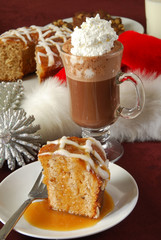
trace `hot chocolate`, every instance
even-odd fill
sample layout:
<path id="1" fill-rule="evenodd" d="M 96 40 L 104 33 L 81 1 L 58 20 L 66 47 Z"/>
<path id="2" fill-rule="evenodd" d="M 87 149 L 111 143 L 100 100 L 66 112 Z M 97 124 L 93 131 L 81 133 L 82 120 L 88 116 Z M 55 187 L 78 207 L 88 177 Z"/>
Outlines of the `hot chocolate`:
<path id="1" fill-rule="evenodd" d="M 111 23 L 101 18 L 97 14 L 95 18 L 86 18 L 86 22 L 83 22 L 80 28 L 76 27 L 71 35 L 71 42 L 70 40 L 65 43 L 61 51 L 61 55 L 65 69 L 69 87 L 71 102 L 71 115 L 73 120 L 82 127 L 82 137 L 92 137 L 97 139 L 102 145 L 110 160 L 115 161 L 122 156 L 123 152 L 122 146 L 114 139 L 110 137 L 110 125 L 115 122 L 118 116 L 121 116 L 128 119 L 132 119 L 140 114 L 143 107 L 145 98 L 143 86 L 139 78 L 134 73 L 124 73 L 120 72 L 123 47 L 121 43 L 117 41 L 118 37 L 115 32 L 111 27 Z M 119 85 L 127 81 L 132 81 L 136 94 L 136 102 L 134 108 L 128 108 L 120 106 Z"/>
<path id="2" fill-rule="evenodd" d="M 115 41 L 114 46 L 111 51 L 101 56 L 75 56 L 71 54 L 71 44 L 70 40 L 63 45 L 64 65 L 65 65 L 69 88 L 71 101 L 71 115 L 73 120 L 79 125 L 83 127 L 92 128 L 98 128 L 103 127 L 107 125 L 111 125 L 117 118 L 117 110 L 119 106 L 120 102 L 119 90 L 119 86 L 116 82 L 116 77 L 120 69 L 121 60 L 122 54 L 122 47 L 121 42 Z"/>

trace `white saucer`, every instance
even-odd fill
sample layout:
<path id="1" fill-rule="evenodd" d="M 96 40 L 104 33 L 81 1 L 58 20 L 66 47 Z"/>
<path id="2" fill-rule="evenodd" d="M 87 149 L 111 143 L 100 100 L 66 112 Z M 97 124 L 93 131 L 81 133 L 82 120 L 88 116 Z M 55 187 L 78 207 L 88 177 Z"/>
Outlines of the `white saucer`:
<path id="1" fill-rule="evenodd" d="M 118 17 L 122 19 L 122 22 L 125 28 L 125 31 L 131 30 L 135 31 L 139 33 L 144 33 L 144 27 L 138 22 L 129 18 L 122 17 L 118 16 L 111 16 L 115 18 L 116 17 Z M 71 22 L 72 22 L 72 18 L 68 18 L 64 19 L 64 21 Z"/>
<path id="2" fill-rule="evenodd" d="M 120 222 L 128 216 L 134 208 L 137 202 L 138 198 L 138 188 L 136 183 L 133 177 L 125 170 L 114 163 L 110 163 L 111 179 L 107 186 L 107 190 L 113 199 L 115 207 L 113 211 L 109 214 L 105 216 L 102 220 L 92 227 L 71 231 L 52 231 L 40 229 L 35 227 L 31 225 L 25 220 L 23 215 L 15 227 L 16 231 L 25 235 L 38 238 L 49 239 L 69 239 L 91 235 L 95 234 L 108 229 L 112 227 Z M 9 218 L 26 199 L 27 195 L 36 179 L 41 169 L 40 162 L 35 162 L 27 165 L 17 170 L 11 174 L 5 179 L 1 182 L 0 187 L 0 219 L 4 224 Z"/>
<path id="3" fill-rule="evenodd" d="M 125 27 L 125 31 L 132 30 L 142 34 L 143 32 L 144 34 L 144 27 L 138 22 L 134 20 L 127 18 L 123 17 L 119 17 L 122 19 L 122 22 Z"/>

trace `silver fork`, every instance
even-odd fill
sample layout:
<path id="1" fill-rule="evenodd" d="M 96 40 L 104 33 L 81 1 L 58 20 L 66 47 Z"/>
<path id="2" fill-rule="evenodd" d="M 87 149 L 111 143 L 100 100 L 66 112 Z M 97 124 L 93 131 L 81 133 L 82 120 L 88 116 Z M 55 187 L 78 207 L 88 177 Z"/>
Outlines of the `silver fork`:
<path id="1" fill-rule="evenodd" d="M 34 200 L 37 199 L 41 199 L 46 198 L 48 197 L 46 185 L 42 183 L 42 171 L 41 171 L 37 179 L 28 195 L 28 198 L 19 208 L 9 219 L 3 227 L 1 228 L 0 233 L 0 240 L 4 240 L 8 235 L 12 229 L 13 229 L 17 222 L 20 218 L 26 209 L 29 204 Z"/>

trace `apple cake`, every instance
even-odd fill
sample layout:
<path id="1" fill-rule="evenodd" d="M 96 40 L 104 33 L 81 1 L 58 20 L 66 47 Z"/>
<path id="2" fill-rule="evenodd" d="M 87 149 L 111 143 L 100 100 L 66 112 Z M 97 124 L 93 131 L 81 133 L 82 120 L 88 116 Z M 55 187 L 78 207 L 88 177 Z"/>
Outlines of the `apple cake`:
<path id="1" fill-rule="evenodd" d="M 60 70 L 63 66 L 61 58 L 59 52 L 61 45 L 70 37 L 71 31 L 70 29 L 64 26 L 60 27 L 54 25 L 54 24 L 50 24 L 43 27 L 34 26 L 26 27 L 22 27 L 15 30 L 10 30 L 4 33 L 0 37 L 0 81 L 15 81 L 22 78 L 27 74 L 32 73 L 36 71 L 40 82 L 44 81 L 45 78 L 52 76 Z"/>
<path id="2" fill-rule="evenodd" d="M 38 155 L 38 160 L 42 163 L 44 178 L 43 182 L 47 185 L 48 193 L 48 198 L 50 207 L 54 210 L 64 211 L 73 214 L 85 216 L 92 218 L 98 218 L 100 214 L 101 207 L 103 202 L 103 197 L 106 185 L 110 178 L 110 174 L 108 166 L 108 161 L 106 157 L 105 153 L 101 145 L 98 141 L 92 138 L 65 137 L 65 136 L 60 139 L 53 141 L 49 142 L 41 148 Z"/>

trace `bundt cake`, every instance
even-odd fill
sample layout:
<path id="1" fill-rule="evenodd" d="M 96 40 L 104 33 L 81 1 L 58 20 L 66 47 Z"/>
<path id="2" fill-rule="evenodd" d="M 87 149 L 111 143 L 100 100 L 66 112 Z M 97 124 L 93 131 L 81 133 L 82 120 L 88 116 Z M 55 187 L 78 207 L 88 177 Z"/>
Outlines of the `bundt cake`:
<path id="1" fill-rule="evenodd" d="M 100 143 L 92 138 L 65 137 L 65 136 L 60 139 L 48 143 L 41 148 L 38 155 L 38 158 L 41 163 L 44 170 L 44 182 L 47 186 L 48 192 L 48 198 L 50 207 L 54 210 L 64 211 L 73 214 L 86 216 L 92 218 L 98 218 L 100 214 L 100 210 L 103 202 L 103 198 L 105 187 L 110 178 L 110 173 L 108 167 L 108 161 L 106 157 L 105 153 Z"/>
<path id="2" fill-rule="evenodd" d="M 34 26 L 26 27 L 19 28 L 15 30 L 11 30 L 4 33 L 0 36 L 0 81 L 15 81 L 20 78 L 30 73 L 34 73 L 37 67 L 37 74 L 41 83 L 45 78 L 53 75 L 59 71 L 62 67 L 62 62 L 59 53 L 60 46 L 70 37 L 71 31 L 70 29 L 64 26 L 62 27 L 58 27 L 53 24 L 50 24 L 43 27 Z"/>

